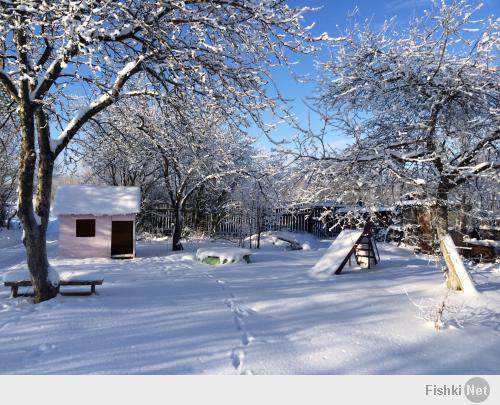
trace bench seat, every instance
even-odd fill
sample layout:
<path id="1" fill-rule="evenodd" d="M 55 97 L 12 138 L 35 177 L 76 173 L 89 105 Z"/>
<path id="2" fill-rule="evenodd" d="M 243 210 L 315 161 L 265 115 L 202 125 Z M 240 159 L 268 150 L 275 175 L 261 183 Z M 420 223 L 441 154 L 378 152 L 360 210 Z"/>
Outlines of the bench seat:
<path id="1" fill-rule="evenodd" d="M 90 292 L 84 291 L 86 292 L 60 292 L 61 295 L 74 295 L 72 296 L 81 295 L 89 295 L 96 294 L 96 285 L 103 285 L 103 279 L 95 280 L 84 280 L 80 279 L 74 280 L 69 279 L 65 279 L 60 281 L 60 286 L 91 286 Z M 11 297 L 15 298 L 19 296 L 32 296 L 32 293 L 28 294 L 18 294 L 18 287 L 28 287 L 32 286 L 31 280 L 20 280 L 18 281 L 5 281 L 3 286 L 11 288 Z"/>

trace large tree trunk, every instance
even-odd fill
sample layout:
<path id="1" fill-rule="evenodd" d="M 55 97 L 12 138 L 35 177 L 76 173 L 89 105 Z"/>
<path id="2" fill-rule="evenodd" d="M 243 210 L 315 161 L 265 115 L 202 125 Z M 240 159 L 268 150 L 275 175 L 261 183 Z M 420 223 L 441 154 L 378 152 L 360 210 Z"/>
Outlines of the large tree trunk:
<path id="1" fill-rule="evenodd" d="M 37 154 L 35 147 L 34 112 L 22 106 L 21 116 L 21 125 L 22 145 L 19 174 L 19 183 L 18 196 L 19 202 L 18 215 L 23 225 L 25 236 L 25 242 L 28 266 L 34 291 L 34 301 L 38 303 L 55 297 L 58 293 L 58 286 L 53 286 L 49 279 L 49 266 L 46 248 L 46 232 L 49 218 L 52 176 L 54 160 L 48 144 L 48 139 L 41 139 L 43 134 L 39 133 L 39 145 L 40 151 L 38 169 L 38 179 L 36 201 L 36 208 L 34 207 L 33 196 Z M 47 123 L 43 113 L 37 113 L 37 127 L 43 131 L 48 131 Z"/>
<path id="2" fill-rule="evenodd" d="M 183 250 L 183 245 L 182 247 L 181 240 L 182 232 L 184 224 L 184 216 L 183 207 L 178 204 L 174 206 L 175 214 L 174 228 L 173 232 L 172 241 L 172 251 L 178 251 Z"/>
<path id="3" fill-rule="evenodd" d="M 436 233 L 438 238 L 440 239 L 445 236 L 448 231 L 448 208 L 446 202 L 438 201 L 432 208 L 432 221 L 433 227 Z"/>
<path id="4" fill-rule="evenodd" d="M 445 184 L 440 184 L 438 188 L 437 198 L 436 202 L 432 208 L 432 224 L 438 240 L 435 242 L 435 247 L 439 246 L 439 243 L 448 232 L 448 197 L 449 187 Z"/>
<path id="5" fill-rule="evenodd" d="M 36 106 L 32 103 L 30 92 L 34 84 L 29 82 L 29 58 L 26 48 L 26 36 L 24 30 L 20 29 L 15 31 L 14 38 L 18 52 L 18 57 L 21 69 L 18 109 L 21 137 L 21 153 L 19 165 L 18 206 L 18 216 L 23 225 L 25 234 L 24 241 L 26 248 L 27 262 L 34 291 L 34 302 L 41 302 L 54 297 L 58 292 L 58 282 L 54 287 L 49 280 L 49 266 L 46 249 L 46 233 L 50 208 L 50 198 L 53 167 L 55 155 L 51 152 L 49 142 L 50 136 L 49 127 L 41 105 Z M 34 181 L 37 159 L 37 146 L 39 151 L 37 195 L 36 210 L 33 203 Z M 35 135 L 38 135 L 38 146 L 35 141 Z M 35 128 L 35 116 L 36 118 L 36 131 Z"/>
<path id="6" fill-rule="evenodd" d="M 462 234 L 462 236 L 468 234 L 469 230 L 469 222 L 468 215 L 471 211 L 472 209 L 472 205 L 467 203 L 466 197 L 465 194 L 462 196 L 459 215 L 460 227 L 460 231 Z"/>

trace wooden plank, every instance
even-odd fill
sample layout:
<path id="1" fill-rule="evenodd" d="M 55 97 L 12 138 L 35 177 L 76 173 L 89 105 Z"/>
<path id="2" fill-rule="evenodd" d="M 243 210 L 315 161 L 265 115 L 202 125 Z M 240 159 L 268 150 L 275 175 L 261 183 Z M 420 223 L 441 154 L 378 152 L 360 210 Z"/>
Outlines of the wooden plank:
<path id="1" fill-rule="evenodd" d="M 336 239 L 332 243 L 325 253 L 315 265 L 310 269 L 311 273 L 320 277 L 326 277 L 332 274 L 332 273 L 339 274 L 342 270 L 352 254 L 359 239 L 362 234 L 362 230 L 346 230 L 348 229 L 342 231 Z"/>
<path id="2" fill-rule="evenodd" d="M 63 280 L 59 282 L 61 286 L 65 286 L 76 285 L 74 286 L 83 285 L 101 285 L 103 284 L 103 280 Z M 8 282 L 4 282 L 4 286 L 7 287 L 25 287 L 32 286 L 32 285 L 31 281 L 28 281 L 24 280 L 22 281 Z"/>
<path id="3" fill-rule="evenodd" d="M 90 292 L 84 292 L 72 291 L 64 292 L 60 291 L 60 295 L 69 296 L 85 296 L 89 295 L 96 294 L 96 285 L 102 285 L 104 280 L 60 280 L 60 286 L 91 286 Z M 12 282 L 4 282 L 4 287 L 11 287 L 11 297 L 16 298 L 20 296 L 28 297 L 33 296 L 33 293 L 18 294 L 18 287 L 28 287 L 32 286 L 31 281 L 23 280 L 22 281 Z"/>
<path id="4" fill-rule="evenodd" d="M 355 252 L 355 247 L 353 247 L 346 258 L 343 260 L 337 269 L 337 270 L 333 273 L 337 275 L 341 274 L 342 271 L 345 266 L 348 260 L 350 265 L 350 259 L 351 255 Z"/>
<path id="5" fill-rule="evenodd" d="M 94 280 L 82 281 L 78 280 L 74 281 L 70 280 L 62 280 L 64 281 L 60 281 L 60 285 L 63 286 L 79 286 L 90 285 L 88 286 L 96 285 L 100 285 L 104 284 L 102 280 Z"/>
<path id="6" fill-rule="evenodd" d="M 448 270 L 447 283 L 447 287 L 457 291 L 463 291 L 463 288 L 461 284 L 455 269 L 453 262 L 450 257 L 450 253 L 449 253 L 446 245 L 442 239 L 440 243 L 441 250 L 447 266 Z"/>
<path id="7" fill-rule="evenodd" d="M 9 287 L 15 287 L 13 286 L 22 287 L 27 287 L 32 285 L 31 282 L 31 281 L 26 280 L 21 280 L 23 281 L 4 282 L 4 286 Z"/>
<path id="8" fill-rule="evenodd" d="M 470 276 L 465 268 L 456 248 L 452 238 L 448 233 L 440 240 L 440 247 L 448 269 L 447 286 L 454 290 L 462 291 L 468 295 L 474 295 L 478 294 L 475 286 Z"/>

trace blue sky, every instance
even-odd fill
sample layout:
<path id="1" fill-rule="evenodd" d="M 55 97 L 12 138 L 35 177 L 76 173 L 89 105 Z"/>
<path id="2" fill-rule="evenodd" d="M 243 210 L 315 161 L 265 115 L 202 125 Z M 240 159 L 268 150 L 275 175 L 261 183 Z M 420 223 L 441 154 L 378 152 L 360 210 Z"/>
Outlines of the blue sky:
<path id="1" fill-rule="evenodd" d="M 388 0 L 382 1 L 356 0 L 288 0 L 289 6 L 301 6 L 322 7 L 320 11 L 313 13 L 308 13 L 305 17 L 306 24 L 316 23 L 312 33 L 318 35 L 326 31 L 333 37 L 338 36 L 340 31 L 345 28 L 347 14 L 357 7 L 359 11 L 357 17 L 371 19 L 373 25 L 381 24 L 387 18 L 396 16 L 399 24 L 405 25 L 413 16 L 422 14 L 424 9 L 429 9 L 432 4 L 431 0 Z M 308 121 L 308 109 L 302 101 L 313 95 L 314 86 L 312 83 L 304 84 L 297 83 L 292 76 L 282 70 L 273 72 L 273 78 L 281 92 L 288 99 L 294 99 L 291 103 L 294 112 L 303 124 Z M 314 77 L 317 73 L 314 67 L 314 56 L 297 56 L 293 59 L 299 62 L 294 68 L 295 72 L 302 75 L 306 74 Z M 500 1 L 486 0 L 478 16 L 492 14 L 499 15 Z M 276 140 L 290 138 L 296 131 L 281 124 L 272 136 Z M 252 127 L 251 134 L 258 137 L 260 145 L 268 148 L 272 146 L 258 130 Z M 346 144 L 346 139 L 340 134 L 332 134 L 331 141 L 341 146 Z M 323 51 L 319 56 L 320 60 L 327 57 L 327 52 Z M 267 122 L 273 121 L 272 117 L 268 117 Z M 316 117 L 312 116 L 313 122 Z"/>

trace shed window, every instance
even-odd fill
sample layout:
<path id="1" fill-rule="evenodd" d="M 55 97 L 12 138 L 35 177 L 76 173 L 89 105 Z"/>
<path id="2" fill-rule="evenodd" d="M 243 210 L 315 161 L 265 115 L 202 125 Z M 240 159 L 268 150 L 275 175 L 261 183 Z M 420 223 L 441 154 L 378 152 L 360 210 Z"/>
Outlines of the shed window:
<path id="1" fill-rule="evenodd" d="M 77 219 L 76 222 L 76 237 L 95 237 L 95 219 Z"/>

